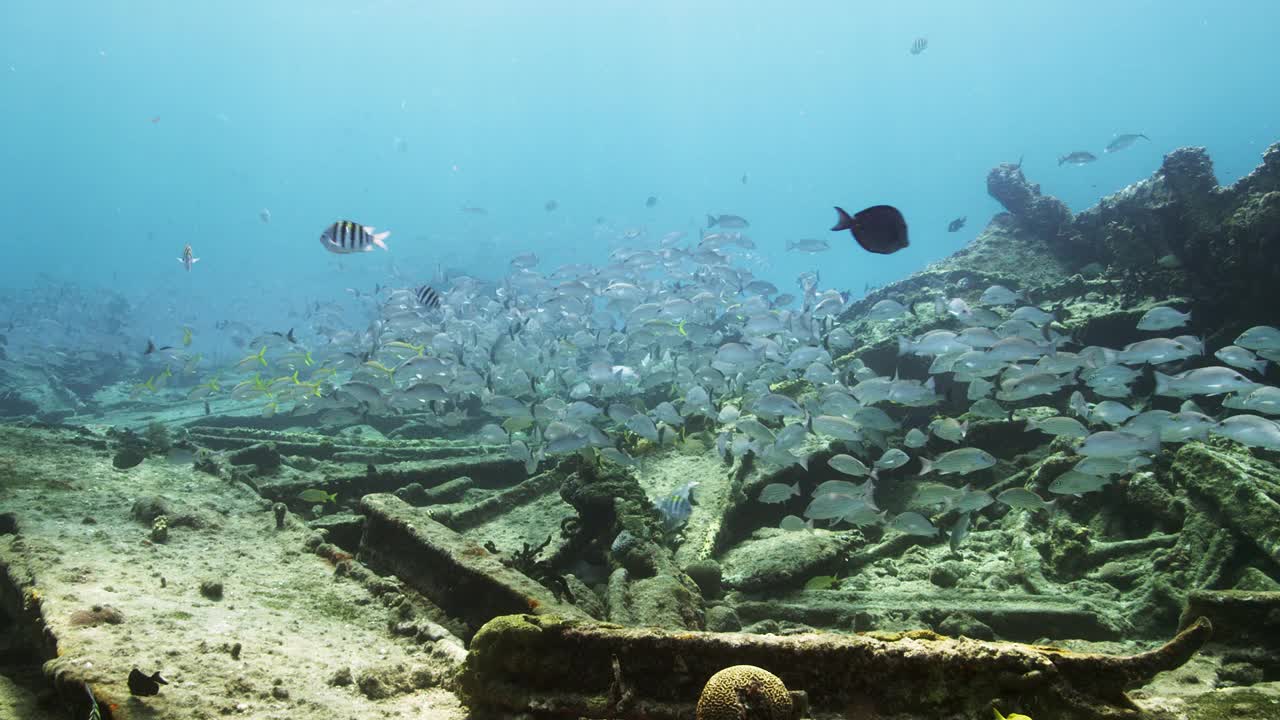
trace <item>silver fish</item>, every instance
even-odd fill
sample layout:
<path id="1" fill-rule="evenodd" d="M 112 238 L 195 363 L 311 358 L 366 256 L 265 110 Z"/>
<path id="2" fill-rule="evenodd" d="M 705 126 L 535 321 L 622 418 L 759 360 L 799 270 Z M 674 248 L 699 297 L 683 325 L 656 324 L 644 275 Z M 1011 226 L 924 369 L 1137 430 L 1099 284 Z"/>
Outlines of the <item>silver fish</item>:
<path id="1" fill-rule="evenodd" d="M 1095 423 L 1102 422 L 1112 426 L 1120 425 L 1139 413 L 1125 404 L 1112 400 L 1106 400 L 1095 405 L 1090 412 L 1090 420 Z"/>
<path id="2" fill-rule="evenodd" d="M 886 451 L 879 460 L 874 463 L 875 468 L 882 470 L 888 470 L 900 467 L 908 462 L 910 458 L 906 453 L 899 449 L 894 448 Z"/>
<path id="3" fill-rule="evenodd" d="M 803 417 L 806 413 L 796 402 L 787 396 L 771 393 L 758 398 L 753 405 L 753 411 L 760 415 L 772 417 Z"/>
<path id="4" fill-rule="evenodd" d="M 819 239 L 808 239 L 792 240 L 786 241 L 786 251 L 795 251 L 812 254 L 826 251 L 830 249 L 830 245 L 828 241 Z"/>
<path id="5" fill-rule="evenodd" d="M 908 308 L 900 303 L 893 300 L 885 299 L 877 302 L 872 306 L 867 315 L 868 319 L 878 321 L 884 321 L 897 319 L 906 316 L 909 312 Z"/>
<path id="6" fill-rule="evenodd" d="M 1254 415 L 1235 415 L 1220 422 L 1213 432 L 1230 438 L 1245 445 L 1272 450 L 1280 450 L 1280 425 L 1274 421 Z"/>
<path id="7" fill-rule="evenodd" d="M 1214 357 L 1233 367 L 1249 370 L 1262 375 L 1265 371 L 1268 360 L 1259 358 L 1247 349 L 1236 345 L 1228 345 L 1214 353 Z"/>
<path id="8" fill-rule="evenodd" d="M 1019 291 L 1015 291 L 1000 285 L 992 285 L 985 290 L 981 295 L 978 302 L 985 305 L 1011 305 L 1020 300 L 1025 300 L 1025 296 Z"/>
<path id="9" fill-rule="evenodd" d="M 1147 311 L 1138 322 L 1137 329 L 1142 330 L 1157 331 L 1181 327 L 1191 320 L 1191 313 L 1183 313 L 1173 308 L 1165 306 L 1160 306 Z"/>
<path id="10" fill-rule="evenodd" d="M 750 223 L 744 218 L 736 215 L 726 214 L 715 216 L 707 214 L 707 228 L 718 227 L 729 229 L 740 229 L 748 227 Z"/>
<path id="11" fill-rule="evenodd" d="M 1192 349 L 1175 339 L 1163 338 L 1152 338 L 1127 345 L 1118 355 L 1117 360 L 1125 364 L 1161 364 L 1185 359 L 1196 354 Z"/>
<path id="12" fill-rule="evenodd" d="M 949 547 L 955 553 L 968 536 L 971 522 L 971 513 L 966 512 L 961 514 L 953 525 L 949 532 Z"/>
<path id="13" fill-rule="evenodd" d="M 996 463 L 996 458 L 987 452 L 977 448 L 960 448 L 943 454 L 933 460 L 921 457 L 921 469 L 918 474 L 923 475 L 936 471 L 942 474 L 966 474 L 991 467 Z"/>
<path id="14" fill-rule="evenodd" d="M 1044 509 L 1052 509 L 1057 501 L 1045 501 L 1035 493 L 1024 488 L 1011 488 L 1000 493 L 996 499 L 1012 508 L 1033 511 Z"/>
<path id="15" fill-rule="evenodd" d="M 994 498 L 986 491 L 976 490 L 966 490 L 955 503 L 954 508 L 962 512 L 976 512 L 981 510 L 995 502 Z"/>
<path id="16" fill-rule="evenodd" d="M 814 433 L 852 442 L 860 441 L 862 436 L 860 425 L 844 417 L 824 415 L 818 415 L 811 420 Z"/>
<path id="17" fill-rule="evenodd" d="M 1235 409 L 1251 410 L 1271 415 L 1280 415 L 1280 388 L 1264 386 L 1251 391 L 1230 396 L 1223 401 L 1223 406 Z"/>
<path id="18" fill-rule="evenodd" d="M 1104 152 L 1109 153 L 1113 153 L 1131 146 L 1139 139 L 1145 139 L 1150 141 L 1150 138 L 1140 133 L 1128 133 L 1126 134 L 1118 134 L 1109 142 L 1105 148 Z"/>
<path id="19" fill-rule="evenodd" d="M 786 515 L 779 524 L 780 528 L 787 531 L 796 531 L 808 529 L 812 530 L 814 526 L 812 520 L 807 521 L 795 515 Z"/>
<path id="20" fill-rule="evenodd" d="M 1088 457 L 1127 459 L 1140 454 L 1153 454 L 1159 452 L 1160 442 L 1158 433 L 1151 433 L 1142 436 L 1119 431 L 1103 431 L 1091 434 L 1077 451 L 1081 455 Z"/>
<path id="21" fill-rule="evenodd" d="M 1098 158 L 1093 154 L 1086 151 L 1075 151 L 1058 158 L 1058 166 L 1065 164 L 1082 165 L 1093 162 Z"/>
<path id="22" fill-rule="evenodd" d="M 932 434 L 944 440 L 954 443 L 958 443 L 964 440 L 967 433 L 969 424 L 967 421 L 962 423 L 952 418 L 940 418 L 930 423 L 929 428 Z"/>
<path id="23" fill-rule="evenodd" d="M 929 520 L 919 513 L 911 512 L 905 512 L 894 517 L 889 524 L 889 528 L 905 534 L 926 537 L 936 537 L 939 531 Z"/>
<path id="24" fill-rule="evenodd" d="M 1155 394 L 1182 397 L 1197 395 L 1212 396 L 1232 392 L 1241 392 L 1250 391 L 1258 387 L 1259 383 L 1248 380 L 1236 370 L 1226 367 L 1217 366 L 1194 369 L 1171 377 L 1157 371 L 1154 373 L 1156 383 Z"/>
<path id="25" fill-rule="evenodd" d="M 867 497 L 862 494 L 851 494 L 831 492 L 815 495 L 803 513 L 804 517 L 813 520 L 833 520 L 850 514 L 863 507 L 869 506 Z"/>
<path id="26" fill-rule="evenodd" d="M 1055 494 L 1062 494 L 1079 495 L 1085 493 L 1098 491 L 1111 481 L 1107 478 L 1087 474 L 1071 469 L 1058 476 L 1049 484 L 1048 491 Z"/>
<path id="27" fill-rule="evenodd" d="M 1280 330 L 1272 326 L 1254 326 L 1245 331 L 1235 339 L 1234 344 L 1257 352 L 1267 351 L 1272 352 L 1280 351 Z"/>
<path id="28" fill-rule="evenodd" d="M 1059 437 L 1081 438 L 1088 437 L 1089 431 L 1076 419 L 1060 416 L 1037 420 L 1032 420 L 1027 423 L 1032 429 Z"/>
<path id="29" fill-rule="evenodd" d="M 918 487 L 911 499 L 912 506 L 927 507 L 938 505 L 944 505 L 949 506 L 958 500 L 966 491 L 961 488 L 956 488 L 940 483 L 925 483 Z"/>
<path id="30" fill-rule="evenodd" d="M 833 469 L 844 474 L 857 477 L 868 476 L 872 471 L 861 461 L 847 454 L 837 454 L 828 461 L 828 465 Z"/>
<path id="31" fill-rule="evenodd" d="M 773 504 L 785 502 L 792 497 L 799 495 L 799 483 L 789 485 L 782 483 L 770 483 L 762 489 L 757 498 L 761 503 Z"/>

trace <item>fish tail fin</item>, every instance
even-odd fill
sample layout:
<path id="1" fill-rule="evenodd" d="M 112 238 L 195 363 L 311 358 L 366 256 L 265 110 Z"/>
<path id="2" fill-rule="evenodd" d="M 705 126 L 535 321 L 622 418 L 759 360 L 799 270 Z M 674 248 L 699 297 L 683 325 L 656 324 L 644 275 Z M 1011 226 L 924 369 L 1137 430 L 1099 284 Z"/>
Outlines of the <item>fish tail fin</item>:
<path id="1" fill-rule="evenodd" d="M 718 223 L 718 219 L 714 216 L 707 214 L 707 228 L 712 228 Z"/>
<path id="2" fill-rule="evenodd" d="M 838 231 L 850 229 L 854 226 L 854 219 L 846 211 L 836 205 L 834 208 L 839 216 L 836 224 L 830 231 Z"/>
<path id="3" fill-rule="evenodd" d="M 1150 453 L 1154 454 L 1159 452 L 1160 448 L 1160 434 L 1158 430 L 1153 430 L 1144 437 L 1143 448 Z"/>
<path id="4" fill-rule="evenodd" d="M 1171 377 L 1159 371 L 1154 371 L 1155 385 L 1154 395 L 1164 395 L 1169 394 Z"/>
<path id="5" fill-rule="evenodd" d="M 1066 161 L 1067 156 L 1059 156 L 1058 160 L 1058 164 L 1059 166 L 1063 165 Z"/>
<path id="6" fill-rule="evenodd" d="M 898 338 L 898 356 L 910 354 L 912 347 L 912 343 L 906 336 L 900 335 Z"/>
<path id="7" fill-rule="evenodd" d="M 927 458 L 922 456 L 919 459 L 921 464 L 921 468 L 917 475 L 924 475 L 930 473 L 933 469 L 933 462 Z"/>
<path id="8" fill-rule="evenodd" d="M 1144 134 L 1140 133 L 1137 136 L 1150 141 L 1150 138 Z"/>
<path id="9" fill-rule="evenodd" d="M 391 231 L 385 231 L 383 232 L 372 235 L 372 243 L 383 250 L 387 250 L 388 248 L 385 242 L 386 238 L 390 237 Z"/>
<path id="10" fill-rule="evenodd" d="M 789 251 L 795 248 L 797 244 L 796 241 L 790 240 L 786 240 L 786 250 Z"/>

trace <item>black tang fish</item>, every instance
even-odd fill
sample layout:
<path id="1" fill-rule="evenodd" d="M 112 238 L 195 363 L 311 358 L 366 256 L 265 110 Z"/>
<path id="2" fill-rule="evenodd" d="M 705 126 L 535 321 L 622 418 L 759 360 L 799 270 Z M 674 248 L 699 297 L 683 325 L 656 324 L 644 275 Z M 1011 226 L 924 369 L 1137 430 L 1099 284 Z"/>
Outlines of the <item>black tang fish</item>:
<path id="1" fill-rule="evenodd" d="M 173 348 L 173 346 L 161 346 L 157 347 L 152 340 L 148 339 L 147 346 L 143 354 L 148 355 L 160 351 L 168 350 Z"/>
<path id="2" fill-rule="evenodd" d="M 896 208 L 886 205 L 876 205 L 865 209 L 851 216 L 840 207 L 834 207 L 838 214 L 838 221 L 831 231 L 849 230 L 859 245 L 871 252 L 881 254 L 890 254 L 909 246 L 906 222 L 902 214 Z"/>
<path id="3" fill-rule="evenodd" d="M 166 680 L 162 678 L 158 671 L 149 676 L 145 675 L 134 667 L 128 677 L 128 686 L 131 694 L 137 696 L 153 696 L 158 694 L 160 690 L 160 685 L 168 684 Z"/>
<path id="4" fill-rule="evenodd" d="M 956 232 L 964 227 L 967 220 L 967 216 L 953 219 L 948 225 L 948 232 Z"/>

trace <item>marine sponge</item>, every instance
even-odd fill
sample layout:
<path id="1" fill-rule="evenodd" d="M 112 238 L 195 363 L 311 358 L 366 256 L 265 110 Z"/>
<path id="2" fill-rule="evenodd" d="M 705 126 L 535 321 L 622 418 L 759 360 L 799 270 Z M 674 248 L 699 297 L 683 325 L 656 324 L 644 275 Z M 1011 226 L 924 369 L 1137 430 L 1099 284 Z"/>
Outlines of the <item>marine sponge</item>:
<path id="1" fill-rule="evenodd" d="M 790 720 L 793 716 L 793 705 L 791 697 L 783 682 L 773 674 L 759 667 L 748 665 L 737 665 L 720 670 L 709 679 L 702 692 L 696 707 L 696 720 Z"/>

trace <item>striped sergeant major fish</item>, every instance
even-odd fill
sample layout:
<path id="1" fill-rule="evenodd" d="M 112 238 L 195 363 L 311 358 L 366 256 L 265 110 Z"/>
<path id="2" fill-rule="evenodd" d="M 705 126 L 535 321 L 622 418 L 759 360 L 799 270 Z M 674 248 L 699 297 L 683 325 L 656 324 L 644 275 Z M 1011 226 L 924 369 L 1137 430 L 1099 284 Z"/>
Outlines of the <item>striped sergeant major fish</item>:
<path id="1" fill-rule="evenodd" d="M 192 246 L 188 243 L 184 248 L 181 256 L 177 260 L 184 265 L 185 269 L 189 272 L 191 269 L 193 264 L 199 261 L 200 259 L 193 256 Z"/>
<path id="2" fill-rule="evenodd" d="M 425 285 L 415 289 L 415 296 L 420 304 L 430 309 L 438 309 L 441 304 L 441 299 L 439 293 L 429 286 Z"/>
<path id="3" fill-rule="evenodd" d="M 320 239 L 323 246 L 331 252 L 342 254 L 371 251 L 375 245 L 385 250 L 387 247 L 384 241 L 390 235 L 389 231 L 374 234 L 375 227 L 369 226 L 363 226 L 348 220 L 340 220 L 329 226 L 322 234 Z"/>

